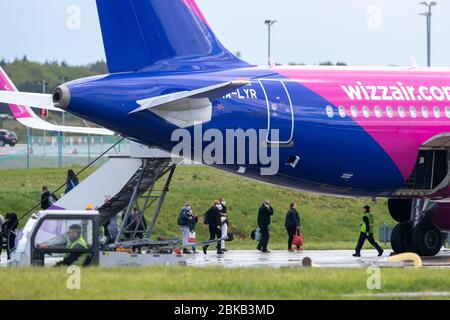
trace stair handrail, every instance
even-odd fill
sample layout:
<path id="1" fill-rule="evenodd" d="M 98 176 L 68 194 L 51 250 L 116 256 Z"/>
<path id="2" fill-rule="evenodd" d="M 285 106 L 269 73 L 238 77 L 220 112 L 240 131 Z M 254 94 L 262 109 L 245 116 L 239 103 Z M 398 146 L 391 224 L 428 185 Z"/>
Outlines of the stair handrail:
<path id="1" fill-rule="evenodd" d="M 121 139 L 105 151 L 99 156 L 84 167 L 78 172 L 75 174 L 77 177 L 89 168 L 100 159 L 109 152 L 126 139 L 127 138 L 123 137 Z M 19 218 L 18 221 L 20 221 L 24 218 L 26 217 L 40 206 L 42 202 L 42 199 L 41 201 Z M 53 192 L 54 195 L 56 193 L 66 186 L 67 182 L 66 180 L 60 187 Z M 48 196 L 45 200 L 43 201 L 48 200 Z"/>

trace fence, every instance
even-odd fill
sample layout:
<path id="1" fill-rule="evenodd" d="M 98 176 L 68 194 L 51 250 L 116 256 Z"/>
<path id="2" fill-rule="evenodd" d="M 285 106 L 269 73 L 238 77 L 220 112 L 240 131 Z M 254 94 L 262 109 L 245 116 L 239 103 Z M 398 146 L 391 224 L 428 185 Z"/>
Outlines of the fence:
<path id="1" fill-rule="evenodd" d="M 121 139 L 121 137 L 99 136 L 70 136 L 42 134 L 29 136 L 28 140 L 13 147 L 8 146 L 0 147 L 0 169 L 21 168 L 42 168 L 78 166 L 83 166 L 89 163 Z M 108 153 L 108 155 L 117 155 L 122 152 L 127 151 L 129 147 L 129 140 L 124 140 Z M 107 159 L 98 160 L 100 165 Z"/>

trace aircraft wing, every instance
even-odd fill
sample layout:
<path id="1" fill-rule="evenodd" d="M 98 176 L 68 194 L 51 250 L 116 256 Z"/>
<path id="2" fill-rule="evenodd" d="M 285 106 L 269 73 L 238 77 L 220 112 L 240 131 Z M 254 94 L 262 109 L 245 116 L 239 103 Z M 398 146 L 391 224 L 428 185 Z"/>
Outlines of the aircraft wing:
<path id="1" fill-rule="evenodd" d="M 50 123 L 38 117 L 34 111 L 28 106 L 32 105 L 37 108 L 60 112 L 65 112 L 61 109 L 54 107 L 51 95 L 42 94 L 26 93 L 19 92 L 11 80 L 0 66 L 0 102 L 8 104 L 11 111 L 16 120 L 23 125 L 30 128 L 40 130 L 58 132 L 93 135 L 114 135 L 114 132 L 103 128 L 77 127 L 73 126 L 61 126 Z"/>
<path id="2" fill-rule="evenodd" d="M 185 128 L 193 125 L 197 123 L 202 123 L 211 120 L 212 114 L 212 109 L 211 102 L 216 99 L 222 97 L 228 93 L 249 84 L 249 81 L 243 80 L 236 80 L 222 83 L 215 85 L 190 91 L 183 91 L 161 96 L 136 101 L 140 106 L 129 113 L 130 115 L 136 113 L 148 110 L 153 112 L 167 121 L 180 127 Z"/>

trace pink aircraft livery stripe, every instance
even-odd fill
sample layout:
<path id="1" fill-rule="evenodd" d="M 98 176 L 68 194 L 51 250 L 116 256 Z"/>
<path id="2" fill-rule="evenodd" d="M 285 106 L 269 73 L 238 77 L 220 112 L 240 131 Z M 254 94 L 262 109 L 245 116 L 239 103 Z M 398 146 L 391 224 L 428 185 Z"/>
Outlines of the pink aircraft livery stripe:
<path id="1" fill-rule="evenodd" d="M 15 118 L 32 118 L 32 116 L 28 111 L 26 107 L 9 104 L 9 107 Z M 3 70 L 0 67 L 0 90 L 9 91 L 17 91 L 13 86 L 13 85 L 11 81 Z"/>
<path id="2" fill-rule="evenodd" d="M 199 19 L 203 22 L 209 27 L 209 25 L 205 17 L 194 0 L 183 0 L 183 1 L 188 8 L 197 15 Z"/>
<path id="3" fill-rule="evenodd" d="M 405 179 L 409 177 L 415 165 L 418 151 L 427 141 L 444 133 L 450 133 L 450 121 L 446 115 L 450 109 L 450 78 L 448 74 L 443 72 L 395 71 L 381 71 L 341 70 L 337 72 L 330 69 L 309 69 L 297 70 L 281 67 L 275 71 L 288 78 L 296 80 L 302 85 L 316 93 L 325 99 L 336 108 L 344 108 L 346 116 L 350 118 L 362 128 L 380 145 L 396 164 Z M 351 108 L 357 108 L 358 114 L 353 113 Z M 367 112 L 364 116 L 361 111 L 363 107 Z"/>

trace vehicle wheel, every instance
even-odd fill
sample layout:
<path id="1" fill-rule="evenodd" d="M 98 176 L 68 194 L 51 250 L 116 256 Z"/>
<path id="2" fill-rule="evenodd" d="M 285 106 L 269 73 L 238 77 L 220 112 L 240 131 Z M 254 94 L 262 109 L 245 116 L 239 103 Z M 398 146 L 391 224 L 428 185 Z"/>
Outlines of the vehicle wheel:
<path id="1" fill-rule="evenodd" d="M 15 145 L 16 144 L 12 143 L 11 142 L 10 147 L 15 147 Z"/>
<path id="2" fill-rule="evenodd" d="M 5 146 L 5 142 L 2 140 L 0 140 L 0 147 L 4 147 Z"/>
<path id="3" fill-rule="evenodd" d="M 412 200 L 413 199 L 389 199 L 388 202 L 388 210 L 391 216 L 395 221 L 400 223 L 409 221 L 411 216 Z"/>
<path id="4" fill-rule="evenodd" d="M 433 224 L 429 222 L 421 222 L 413 229 L 412 234 L 412 245 L 414 252 L 422 256 L 434 256 L 438 254 L 442 246 L 442 235 L 439 229 Z"/>
<path id="5" fill-rule="evenodd" d="M 393 251 L 398 254 L 399 253 L 411 252 L 412 248 L 412 242 L 411 238 L 412 232 L 412 222 L 403 222 L 396 225 L 392 232 L 391 237 L 391 243 Z"/>

